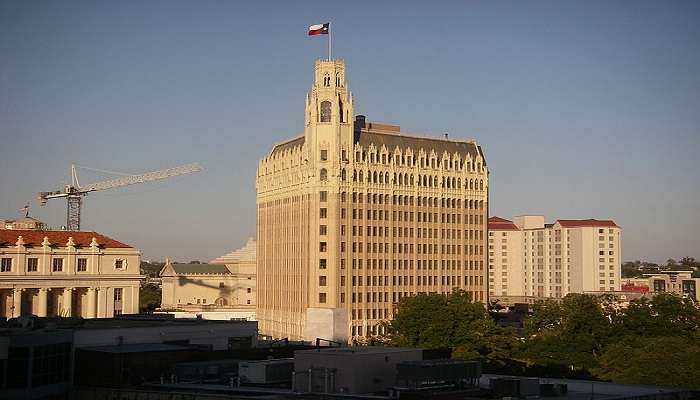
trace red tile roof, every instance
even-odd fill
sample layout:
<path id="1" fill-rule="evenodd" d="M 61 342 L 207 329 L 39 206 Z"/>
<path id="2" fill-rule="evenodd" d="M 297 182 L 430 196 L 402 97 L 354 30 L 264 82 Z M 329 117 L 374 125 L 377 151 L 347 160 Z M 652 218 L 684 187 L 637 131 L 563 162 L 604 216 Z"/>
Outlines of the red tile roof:
<path id="1" fill-rule="evenodd" d="M 517 226 L 511 221 L 495 216 L 488 219 L 488 230 L 519 230 Z"/>
<path id="2" fill-rule="evenodd" d="M 68 241 L 69 237 L 72 237 L 76 247 L 89 247 L 93 237 L 95 238 L 99 246 L 105 248 L 129 248 L 133 247 L 95 232 L 89 231 L 59 231 L 37 230 L 0 230 L 0 246 L 14 246 L 19 236 L 22 236 L 25 245 L 40 246 L 46 236 L 50 244 L 64 247 Z"/>
<path id="3" fill-rule="evenodd" d="M 578 220 L 564 220 L 560 219 L 556 221 L 562 226 L 565 227 L 618 227 L 614 221 L 610 220 L 598 220 L 594 219 Z"/>

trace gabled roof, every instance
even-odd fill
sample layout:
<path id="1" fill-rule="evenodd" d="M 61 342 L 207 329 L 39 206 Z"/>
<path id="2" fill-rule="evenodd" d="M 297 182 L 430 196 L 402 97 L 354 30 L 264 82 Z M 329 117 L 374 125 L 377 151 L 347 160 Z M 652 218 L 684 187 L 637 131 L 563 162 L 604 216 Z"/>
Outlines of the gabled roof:
<path id="1" fill-rule="evenodd" d="M 484 165 L 486 162 L 480 147 L 475 142 L 460 141 L 428 137 L 420 137 L 401 134 L 398 131 L 389 133 L 381 129 L 375 129 L 373 125 L 385 126 L 381 124 L 366 122 L 363 127 L 361 122 L 355 121 L 355 142 L 366 148 L 371 144 L 380 149 L 383 145 L 391 152 L 397 147 L 401 149 L 411 148 L 416 152 L 422 149 L 427 153 L 434 151 L 439 157 L 445 152 L 451 155 L 458 152 L 464 160 L 469 153 L 474 160 L 480 154 L 484 160 Z"/>
<path id="2" fill-rule="evenodd" d="M 488 219 L 488 230 L 519 230 L 517 226 L 511 221 L 499 217 L 493 216 Z"/>
<path id="3" fill-rule="evenodd" d="M 397 147 L 401 149 L 411 148 L 416 152 L 422 149 L 427 153 L 434 151 L 440 156 L 445 152 L 449 154 L 459 153 L 463 160 L 469 153 L 474 160 L 479 154 L 486 166 L 486 161 L 481 147 L 474 142 L 470 141 L 451 140 L 439 138 L 413 136 L 402 134 L 398 126 L 378 123 L 355 119 L 354 124 L 354 143 L 367 147 L 371 144 L 380 149 L 383 145 L 391 152 Z M 285 141 L 274 146 L 270 154 L 271 156 L 293 148 L 303 146 L 305 142 L 305 136 L 302 135 Z"/>
<path id="4" fill-rule="evenodd" d="M 94 237 L 99 247 L 106 248 L 132 248 L 132 246 L 122 243 L 106 236 L 93 231 L 63 231 L 41 230 L 8 230 L 0 229 L 0 246 L 14 246 L 21 235 L 24 243 L 29 246 L 40 246 L 46 236 L 50 244 L 55 246 L 64 247 L 71 237 L 76 247 L 89 247 Z"/>
<path id="5" fill-rule="evenodd" d="M 618 227 L 614 221 L 610 220 L 598 220 L 594 219 L 576 220 L 564 220 L 560 219 L 555 222 L 558 223 L 563 227 Z"/>

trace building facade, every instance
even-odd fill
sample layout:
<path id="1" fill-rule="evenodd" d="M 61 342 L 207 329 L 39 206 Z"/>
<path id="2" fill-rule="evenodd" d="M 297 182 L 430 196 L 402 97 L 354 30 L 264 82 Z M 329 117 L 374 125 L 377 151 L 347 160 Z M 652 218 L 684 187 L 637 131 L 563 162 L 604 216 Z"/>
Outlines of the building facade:
<path id="1" fill-rule="evenodd" d="M 244 247 L 218 258 L 207 264 L 187 264 L 171 263 L 168 259 L 160 273 L 162 281 L 162 292 L 161 311 L 167 311 L 179 310 L 176 317 L 183 317 L 199 315 L 208 319 L 254 319 L 255 311 L 256 287 L 256 242 L 250 238 Z"/>
<path id="2" fill-rule="evenodd" d="M 392 317 L 395 304 L 404 296 L 427 292 L 448 293 L 454 288 L 466 289 L 476 301 L 487 301 L 485 244 L 487 209 L 488 171 L 482 150 L 476 142 L 423 137 L 403 134 L 398 126 L 369 122 L 362 116 L 353 117 L 353 99 L 346 85 L 344 62 L 335 61 L 316 61 L 313 85 L 305 100 L 304 134 L 274 146 L 270 153 L 259 162 L 256 179 L 257 201 L 257 315 L 261 333 L 275 337 L 312 340 L 318 337 L 337 340 L 352 340 L 382 333 L 379 323 Z"/>
<path id="3" fill-rule="evenodd" d="M 651 274 L 646 274 L 640 278 L 626 278 L 622 279 L 622 291 L 641 293 L 652 295 L 662 293 L 673 293 L 683 296 L 687 296 L 694 301 L 700 301 L 700 294 L 697 289 L 700 288 L 700 278 L 692 278 L 692 271 L 665 271 Z"/>
<path id="4" fill-rule="evenodd" d="M 140 273 L 140 252 L 135 248 L 95 232 L 24 230 L 0 230 L 0 315 L 9 318 L 24 315 L 100 318 L 121 314 L 138 313 L 140 280 L 144 278 Z"/>
<path id="5" fill-rule="evenodd" d="M 560 298 L 572 293 L 619 291 L 621 272 L 621 230 L 612 220 L 558 220 L 552 224 L 545 224 L 543 216 L 528 216 L 516 216 L 512 221 L 497 217 L 491 217 L 488 222 L 489 282 L 489 292 L 491 297 L 505 297 L 520 296 L 542 298 Z"/>

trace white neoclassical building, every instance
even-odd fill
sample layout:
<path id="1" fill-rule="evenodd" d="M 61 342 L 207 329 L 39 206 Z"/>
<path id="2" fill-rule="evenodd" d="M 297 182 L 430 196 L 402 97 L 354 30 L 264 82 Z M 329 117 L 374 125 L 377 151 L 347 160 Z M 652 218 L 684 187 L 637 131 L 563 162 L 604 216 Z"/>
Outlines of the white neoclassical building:
<path id="1" fill-rule="evenodd" d="M 140 274 L 140 252 L 135 248 L 95 232 L 4 229 L 0 231 L 0 316 L 9 318 L 32 314 L 39 316 L 72 316 L 88 318 L 98 318 L 138 312 L 140 280 L 144 277 Z"/>
<path id="2" fill-rule="evenodd" d="M 229 319 L 233 318 L 253 320 L 255 315 L 256 279 L 256 243 L 251 237 L 244 247 L 229 253 L 205 264 L 187 264 L 171 263 L 168 259 L 160 273 L 162 280 L 162 296 L 161 311 L 173 313 L 178 317 L 189 317 L 200 316 L 206 319 Z"/>

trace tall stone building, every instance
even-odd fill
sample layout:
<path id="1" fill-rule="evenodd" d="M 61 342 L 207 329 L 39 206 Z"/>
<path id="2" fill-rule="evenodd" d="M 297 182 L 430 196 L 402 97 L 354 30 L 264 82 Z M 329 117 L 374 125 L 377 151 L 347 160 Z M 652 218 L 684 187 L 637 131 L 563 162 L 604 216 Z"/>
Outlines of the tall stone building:
<path id="1" fill-rule="evenodd" d="M 304 134 L 276 145 L 259 163 L 256 180 L 257 196 L 257 315 L 261 333 L 276 337 L 313 340 L 317 337 L 345 341 L 383 333 L 378 323 L 392 317 L 395 305 L 402 297 L 420 293 L 448 293 L 454 288 L 463 288 L 479 301 L 486 301 L 486 235 L 488 171 L 482 150 L 474 141 L 450 140 L 403 134 L 398 126 L 368 122 L 363 115 L 353 118 L 353 99 L 347 88 L 345 66 L 342 61 L 316 61 L 313 86 L 305 98 Z"/>
<path id="2" fill-rule="evenodd" d="M 619 291 L 621 272 L 621 229 L 611 220 L 558 220 L 551 224 L 546 224 L 543 216 L 526 215 L 516 217 L 511 221 L 496 216 L 488 219 L 489 283 L 490 297 L 517 296 L 541 298 L 546 297 L 560 298 L 572 293 Z"/>

